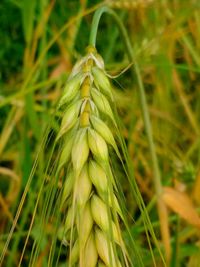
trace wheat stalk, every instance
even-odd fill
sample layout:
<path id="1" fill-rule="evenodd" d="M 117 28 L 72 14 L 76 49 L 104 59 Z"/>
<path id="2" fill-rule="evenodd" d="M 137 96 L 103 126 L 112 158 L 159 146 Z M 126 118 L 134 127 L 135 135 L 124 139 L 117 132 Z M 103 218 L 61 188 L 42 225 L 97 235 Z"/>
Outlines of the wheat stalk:
<path id="1" fill-rule="evenodd" d="M 109 126 L 116 127 L 116 121 L 111 106 L 113 99 L 111 85 L 105 73 L 103 60 L 93 47 L 89 47 L 86 56 L 76 63 L 65 87 L 64 92 L 59 104 L 59 108 L 63 111 L 64 115 L 61 122 L 61 127 L 56 140 L 63 139 L 64 143 L 59 162 L 59 171 L 63 168 L 68 171 L 63 185 L 62 204 L 67 208 L 64 230 L 64 238 L 65 244 L 69 244 L 69 266 L 91 267 L 100 266 L 111 266 L 115 267 L 128 266 L 127 254 L 119 225 L 119 218 L 122 213 L 120 209 L 116 195 L 117 189 L 110 165 L 110 146 L 119 156 L 119 152 L 114 137 Z"/>

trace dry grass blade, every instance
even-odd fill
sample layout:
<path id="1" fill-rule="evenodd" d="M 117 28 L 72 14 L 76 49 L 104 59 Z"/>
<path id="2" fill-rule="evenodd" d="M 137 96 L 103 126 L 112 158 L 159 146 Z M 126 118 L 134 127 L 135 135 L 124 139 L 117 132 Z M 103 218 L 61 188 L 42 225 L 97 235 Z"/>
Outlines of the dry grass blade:
<path id="1" fill-rule="evenodd" d="M 188 222 L 193 225 L 199 227 L 200 227 L 200 218 L 192 202 L 189 197 L 186 193 L 180 192 L 174 189 L 169 187 L 165 187 L 164 189 L 163 196 L 164 201 L 172 210 L 178 214 Z"/>

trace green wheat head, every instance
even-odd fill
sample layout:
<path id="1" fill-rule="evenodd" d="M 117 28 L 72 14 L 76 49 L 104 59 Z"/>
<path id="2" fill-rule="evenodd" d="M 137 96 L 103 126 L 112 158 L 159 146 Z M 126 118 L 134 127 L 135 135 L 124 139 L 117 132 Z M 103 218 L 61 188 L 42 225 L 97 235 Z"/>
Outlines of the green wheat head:
<path id="1" fill-rule="evenodd" d="M 76 63 L 65 87 L 63 95 L 59 103 L 59 109 L 63 112 L 63 116 L 60 129 L 57 136 L 57 140 L 62 139 L 64 140 L 58 166 L 59 171 L 65 170 L 61 204 L 66 210 L 66 215 L 64 227 L 63 241 L 69 248 L 69 255 L 68 260 L 69 266 L 91 267 L 100 266 L 111 266 L 116 267 L 125 266 L 129 266 L 128 259 L 119 224 L 119 220 L 124 218 L 117 199 L 118 192 L 115 180 L 110 163 L 111 157 L 110 150 L 114 150 L 119 157 L 119 152 L 111 128 L 117 128 L 117 124 L 111 107 L 113 106 L 113 98 L 111 85 L 105 73 L 103 60 L 93 47 L 89 47 L 86 56 Z"/>

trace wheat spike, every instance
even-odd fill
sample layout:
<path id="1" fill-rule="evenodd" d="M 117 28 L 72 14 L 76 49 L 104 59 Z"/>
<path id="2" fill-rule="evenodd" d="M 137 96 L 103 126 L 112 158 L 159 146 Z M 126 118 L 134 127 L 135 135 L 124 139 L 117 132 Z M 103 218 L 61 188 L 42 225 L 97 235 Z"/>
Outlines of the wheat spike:
<path id="1" fill-rule="evenodd" d="M 144 8 L 153 3 L 155 1 L 153 0 L 113 0 L 115 1 L 111 1 L 107 3 L 113 8 L 118 9 L 124 9 L 131 10 L 139 8 Z"/>
<path id="2" fill-rule="evenodd" d="M 96 266 L 115 267 L 128 266 L 127 256 L 118 221 L 121 211 L 117 200 L 115 184 L 110 165 L 109 147 L 119 154 L 118 149 L 113 135 L 110 126 L 115 127 L 117 126 L 111 106 L 113 101 L 112 88 L 110 82 L 105 73 L 103 60 L 93 47 L 89 47 L 87 55 L 78 62 L 74 67 L 65 87 L 64 92 L 59 104 L 59 107 L 64 114 L 61 123 L 61 127 L 56 140 L 64 139 L 64 143 L 60 159 L 59 168 L 67 170 L 67 174 L 63 186 L 62 205 L 68 208 L 65 223 L 65 244 L 70 244 L 69 249 L 70 253 L 68 261 L 69 266 L 77 266 L 81 267 Z"/>

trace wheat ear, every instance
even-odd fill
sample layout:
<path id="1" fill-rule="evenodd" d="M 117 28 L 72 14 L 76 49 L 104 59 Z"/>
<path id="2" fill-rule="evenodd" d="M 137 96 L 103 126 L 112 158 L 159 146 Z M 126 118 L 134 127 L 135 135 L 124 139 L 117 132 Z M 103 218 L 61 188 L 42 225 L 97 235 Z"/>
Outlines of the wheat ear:
<path id="1" fill-rule="evenodd" d="M 65 87 L 64 92 L 59 104 L 59 108 L 63 111 L 64 115 L 61 122 L 61 127 L 56 140 L 63 139 L 64 141 L 59 163 L 59 169 L 66 169 L 66 175 L 63 186 L 62 203 L 66 208 L 66 213 L 64 237 L 65 243 L 69 245 L 69 256 L 68 262 L 69 266 L 92 267 L 98 266 L 115 267 L 128 266 L 127 254 L 119 225 L 119 219 L 121 212 L 117 198 L 117 189 L 110 165 L 110 149 L 113 149 L 119 156 L 119 152 L 114 137 L 110 128 L 117 126 L 112 109 L 113 98 L 111 85 L 105 73 L 103 60 L 93 47 L 89 47 L 86 56 L 76 63 L 69 78 Z"/>

